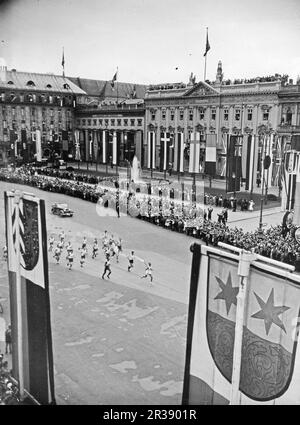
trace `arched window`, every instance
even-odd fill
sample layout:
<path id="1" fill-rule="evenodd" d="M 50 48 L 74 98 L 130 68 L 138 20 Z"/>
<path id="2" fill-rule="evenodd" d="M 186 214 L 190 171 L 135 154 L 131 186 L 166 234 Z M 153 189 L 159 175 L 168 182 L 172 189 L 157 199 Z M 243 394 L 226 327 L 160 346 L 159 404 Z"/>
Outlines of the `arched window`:
<path id="1" fill-rule="evenodd" d="M 47 84 L 46 87 L 48 88 L 52 88 L 52 85 L 51 84 Z"/>
<path id="2" fill-rule="evenodd" d="M 66 82 L 63 86 L 64 89 L 70 89 L 70 87 Z"/>
<path id="3" fill-rule="evenodd" d="M 29 80 L 26 84 L 27 86 L 31 86 L 31 87 L 35 86 L 35 83 L 31 80 Z"/>
<path id="4" fill-rule="evenodd" d="M 7 84 L 12 85 L 14 84 L 14 82 L 10 80 L 10 81 L 7 82 Z"/>

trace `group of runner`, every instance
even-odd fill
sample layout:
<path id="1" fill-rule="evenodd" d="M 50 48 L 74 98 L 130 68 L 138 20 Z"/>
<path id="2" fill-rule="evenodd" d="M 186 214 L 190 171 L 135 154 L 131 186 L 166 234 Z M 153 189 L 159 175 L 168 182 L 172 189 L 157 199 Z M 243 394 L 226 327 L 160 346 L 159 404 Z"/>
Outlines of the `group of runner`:
<path id="1" fill-rule="evenodd" d="M 119 256 L 122 250 L 122 239 L 111 234 L 109 234 L 106 229 L 101 237 L 102 249 L 105 257 L 104 268 L 101 278 L 105 280 L 105 277 L 110 278 L 111 272 L 111 259 L 115 258 L 117 263 L 119 263 Z M 60 264 L 61 257 L 64 247 L 67 253 L 66 257 L 68 270 L 71 270 L 74 262 L 74 249 L 71 241 L 65 242 L 66 235 L 63 230 L 59 233 L 59 238 L 55 247 L 55 239 L 53 235 L 50 236 L 49 241 L 49 246 L 48 250 L 53 253 L 53 257 L 58 265 Z M 80 259 L 79 261 L 81 269 L 84 266 L 88 252 L 87 246 L 88 242 L 86 237 L 84 236 L 81 245 L 78 249 L 80 252 Z M 145 278 L 149 277 L 151 285 L 153 280 L 152 269 L 152 264 L 141 259 L 139 259 L 145 263 L 145 273 L 139 278 Z M 127 257 L 128 261 L 128 273 L 132 270 L 136 259 L 135 252 L 131 251 Z M 99 252 L 99 247 L 98 238 L 93 239 L 91 258 L 95 259 Z"/>

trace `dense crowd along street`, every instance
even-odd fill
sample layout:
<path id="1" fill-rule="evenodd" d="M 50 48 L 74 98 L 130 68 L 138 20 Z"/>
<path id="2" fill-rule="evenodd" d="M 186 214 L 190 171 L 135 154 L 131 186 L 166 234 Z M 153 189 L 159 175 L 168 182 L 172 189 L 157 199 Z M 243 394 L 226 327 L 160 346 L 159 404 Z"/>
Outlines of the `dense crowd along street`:
<path id="1" fill-rule="evenodd" d="M 218 242 L 222 242 L 260 254 L 285 263 L 295 265 L 298 271 L 300 262 L 300 247 L 294 236 L 296 228 L 293 224 L 288 228 L 279 225 L 266 229 L 259 229 L 249 232 L 244 232 L 242 228 L 231 228 L 227 227 L 228 208 L 224 207 L 218 214 L 218 220 L 212 220 L 213 204 L 219 206 L 232 205 L 232 200 L 218 196 L 203 195 L 203 204 L 188 202 L 177 202 L 169 196 L 156 196 L 134 192 L 134 185 L 130 186 L 131 190 L 126 190 L 126 183 L 123 190 L 114 177 L 105 178 L 88 175 L 78 175 L 70 172 L 47 169 L 43 170 L 30 167 L 23 167 L 14 171 L 3 168 L 0 172 L 0 179 L 6 181 L 37 187 L 43 190 L 61 193 L 83 199 L 98 204 L 102 208 L 110 207 L 116 215 L 127 214 L 167 229 L 192 236 L 208 244 L 217 246 Z M 164 193 L 168 193 L 168 182 L 164 182 L 160 186 L 165 189 Z"/>

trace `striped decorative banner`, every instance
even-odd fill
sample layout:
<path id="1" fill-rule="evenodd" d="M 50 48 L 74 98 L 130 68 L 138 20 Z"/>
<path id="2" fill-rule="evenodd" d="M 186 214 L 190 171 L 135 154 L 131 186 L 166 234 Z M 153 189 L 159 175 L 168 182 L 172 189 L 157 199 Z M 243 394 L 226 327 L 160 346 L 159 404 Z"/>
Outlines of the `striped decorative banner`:
<path id="1" fill-rule="evenodd" d="M 112 157 L 112 161 L 113 165 L 117 165 L 117 134 L 115 130 L 113 133 L 113 138 L 112 143 L 113 141 L 113 146 L 112 153 L 113 153 Z"/>
<path id="2" fill-rule="evenodd" d="M 205 173 L 211 176 L 214 176 L 216 172 L 216 153 L 217 139 L 217 135 L 215 134 L 207 134 L 206 136 L 206 140 L 205 161 Z"/>
<path id="3" fill-rule="evenodd" d="M 156 148 L 155 141 L 155 137 L 156 135 L 154 131 L 149 131 L 148 134 L 148 160 L 147 165 L 148 169 L 155 169 L 155 146 Z"/>
<path id="4" fill-rule="evenodd" d="M 105 165 L 107 162 L 107 133 L 104 129 L 102 132 L 102 150 L 103 154 L 102 157 L 102 161 Z"/>

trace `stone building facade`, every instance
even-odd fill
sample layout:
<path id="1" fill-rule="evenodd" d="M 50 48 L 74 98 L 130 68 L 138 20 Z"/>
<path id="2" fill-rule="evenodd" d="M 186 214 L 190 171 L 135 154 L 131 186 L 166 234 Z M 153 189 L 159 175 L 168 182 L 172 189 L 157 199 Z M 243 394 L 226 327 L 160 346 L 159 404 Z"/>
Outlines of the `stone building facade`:
<path id="1" fill-rule="evenodd" d="M 169 155 L 174 167 L 174 149 L 178 132 L 183 134 L 186 147 L 188 147 L 193 133 L 199 133 L 201 170 L 204 170 L 206 143 L 209 134 L 214 136 L 216 148 L 216 175 L 224 176 L 224 160 L 226 153 L 226 134 L 235 134 L 243 136 L 253 134 L 260 151 L 264 135 L 273 134 L 272 143 L 275 144 L 276 138 L 283 135 L 282 124 L 288 119 L 295 124 L 299 126 L 299 115 L 297 103 L 299 104 L 299 85 L 287 84 L 286 76 L 277 75 L 270 77 L 236 81 L 224 81 L 221 62 L 219 62 L 215 81 L 195 83 L 191 77 L 188 84 L 179 83 L 149 86 L 145 99 L 145 123 L 147 134 L 155 132 L 156 148 L 155 168 L 159 168 L 161 147 L 160 142 L 161 134 L 167 132 L 175 143 L 171 143 Z M 184 171 L 188 170 L 188 155 L 185 155 Z M 285 136 L 291 137 L 288 127 Z M 289 96 L 289 101 L 285 100 Z"/>
<path id="2" fill-rule="evenodd" d="M 31 161 L 38 156 L 67 156 L 73 152 L 74 112 L 76 108 L 76 96 L 85 93 L 67 78 L 51 74 L 44 74 L 21 72 L 14 70 L 8 70 L 4 61 L 0 59 L 0 163 L 5 164 L 21 159 L 26 162 Z"/>
<path id="3" fill-rule="evenodd" d="M 230 81 L 224 79 L 221 62 L 219 62 L 215 81 L 195 82 L 195 77 L 191 76 L 188 83 L 145 85 L 96 80 L 7 70 L 4 60 L 0 58 L 0 165 L 19 160 L 25 162 L 31 161 L 38 156 L 44 158 L 58 157 L 75 160 L 78 147 L 80 160 L 101 163 L 110 162 L 113 156 L 117 165 L 127 165 L 135 153 L 143 168 L 162 169 L 162 138 L 168 137 L 168 166 L 178 171 L 176 152 L 179 134 L 184 143 L 184 162 L 182 171 L 188 171 L 190 142 L 195 139 L 200 145 L 200 171 L 204 172 L 208 140 L 215 142 L 216 154 L 216 176 L 225 176 L 226 140 L 228 134 L 235 134 L 244 137 L 252 133 L 260 155 L 263 150 L 266 139 L 270 140 L 268 147 L 273 166 L 269 183 L 277 183 L 279 164 L 283 159 L 284 152 L 291 147 L 291 137 L 300 133 L 300 81 L 294 84 L 284 76 L 276 74 L 269 77 Z M 150 138 L 156 146 L 151 160 Z"/>

